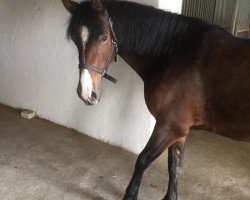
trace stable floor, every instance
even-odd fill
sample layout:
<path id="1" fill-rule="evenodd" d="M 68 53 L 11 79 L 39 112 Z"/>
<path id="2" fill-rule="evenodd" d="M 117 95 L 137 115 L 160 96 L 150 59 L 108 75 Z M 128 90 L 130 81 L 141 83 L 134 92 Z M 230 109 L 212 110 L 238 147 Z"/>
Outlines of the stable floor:
<path id="1" fill-rule="evenodd" d="M 0 200 L 7 200 L 111 200 L 122 199 L 126 187 L 131 177 L 136 159 L 136 155 L 93 139 L 70 129 L 39 119 L 26 120 L 21 118 L 19 111 L 0 105 Z M 185 164 L 180 182 L 180 200 L 250 200 L 250 144 L 231 140 L 205 132 L 192 132 L 187 142 Z M 167 156 L 165 153 L 155 162 L 145 174 L 140 192 L 139 199 L 144 200 L 161 200 L 165 195 L 168 177 L 167 172 Z"/>

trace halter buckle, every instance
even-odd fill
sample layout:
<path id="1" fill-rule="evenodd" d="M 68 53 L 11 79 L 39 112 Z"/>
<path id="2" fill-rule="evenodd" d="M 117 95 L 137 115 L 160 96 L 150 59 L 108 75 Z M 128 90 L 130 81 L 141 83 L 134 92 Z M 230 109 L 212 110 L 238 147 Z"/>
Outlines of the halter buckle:
<path id="1" fill-rule="evenodd" d="M 103 72 L 102 77 L 104 77 L 107 72 L 106 68 Z"/>

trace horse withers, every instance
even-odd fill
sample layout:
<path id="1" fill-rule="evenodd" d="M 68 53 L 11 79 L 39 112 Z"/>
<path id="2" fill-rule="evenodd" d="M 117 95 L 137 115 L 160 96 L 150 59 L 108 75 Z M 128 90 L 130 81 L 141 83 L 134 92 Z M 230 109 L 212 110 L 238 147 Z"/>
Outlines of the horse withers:
<path id="1" fill-rule="evenodd" d="M 116 60 L 117 54 L 125 60 L 138 74 L 144 82 L 145 88 L 145 100 L 149 110 L 156 120 L 156 124 L 150 140 L 138 158 L 132 179 L 126 191 L 124 200 L 136 200 L 143 175 L 148 166 L 168 148 L 169 182 L 168 190 L 164 200 L 178 200 L 178 181 L 183 163 L 185 141 L 191 128 L 205 129 L 232 139 L 250 142 L 250 40 L 236 38 L 219 26 L 209 24 L 201 20 L 167 12 L 149 6 L 123 1 L 108 1 L 104 3 L 100 0 L 85 1 L 80 4 L 70 0 L 62 0 L 65 7 L 72 14 L 67 33 L 68 37 L 73 40 L 79 50 L 79 61 L 80 79 L 77 91 L 80 98 L 88 105 L 96 105 L 100 99 L 100 88 L 102 77 L 115 82 L 117 80 L 107 74 L 109 64 Z"/>

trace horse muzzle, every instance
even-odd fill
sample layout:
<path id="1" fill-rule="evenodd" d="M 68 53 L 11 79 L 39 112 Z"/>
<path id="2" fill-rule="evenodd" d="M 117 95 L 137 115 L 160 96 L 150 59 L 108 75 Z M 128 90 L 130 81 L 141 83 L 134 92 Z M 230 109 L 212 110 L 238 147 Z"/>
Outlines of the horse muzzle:
<path id="1" fill-rule="evenodd" d="M 96 105 L 99 101 L 98 94 L 97 96 L 96 92 L 92 91 L 90 96 L 87 97 L 83 95 L 81 84 L 79 83 L 77 90 L 77 93 L 80 99 L 84 101 L 85 104 L 89 106 L 92 105 Z"/>

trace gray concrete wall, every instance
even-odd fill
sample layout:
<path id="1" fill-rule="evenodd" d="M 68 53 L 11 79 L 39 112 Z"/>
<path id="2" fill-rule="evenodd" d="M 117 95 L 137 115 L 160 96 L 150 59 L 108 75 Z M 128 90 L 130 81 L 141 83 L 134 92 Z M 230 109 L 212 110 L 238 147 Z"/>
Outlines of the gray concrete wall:
<path id="1" fill-rule="evenodd" d="M 68 42 L 65 37 L 67 22 L 69 15 L 64 8 L 60 0 L 0 0 L 0 22 L 1 26 L 0 33 L 0 103 L 6 104 L 11 106 L 31 109 L 36 111 L 39 116 L 57 123 L 70 127 L 94 137 L 122 147 L 134 152 L 138 152 L 143 148 L 151 133 L 151 129 L 154 124 L 153 120 L 146 107 L 143 95 L 143 84 L 139 77 L 120 59 L 119 62 L 111 67 L 110 73 L 119 79 L 117 86 L 107 81 L 103 81 L 103 91 L 101 103 L 94 107 L 86 107 L 81 100 L 77 97 L 76 88 L 78 81 L 78 68 L 77 70 L 78 58 L 77 51 L 72 42 Z M 140 2 L 158 5 L 158 0 L 141 0 Z"/>

